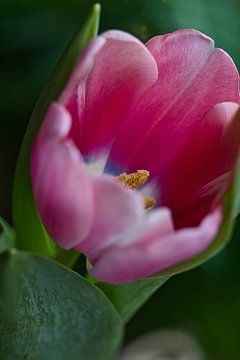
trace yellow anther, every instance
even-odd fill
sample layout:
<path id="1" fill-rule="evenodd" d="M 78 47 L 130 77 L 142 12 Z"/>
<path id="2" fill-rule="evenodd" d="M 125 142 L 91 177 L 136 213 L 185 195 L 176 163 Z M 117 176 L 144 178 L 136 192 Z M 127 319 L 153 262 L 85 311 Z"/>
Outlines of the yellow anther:
<path id="1" fill-rule="evenodd" d="M 149 176 L 149 172 L 146 170 L 137 170 L 137 172 L 128 174 L 127 173 L 123 173 L 119 175 L 117 179 L 124 185 L 128 188 L 131 189 L 139 188 L 140 186 L 144 185 L 147 181 Z"/>
<path id="2" fill-rule="evenodd" d="M 153 208 L 156 204 L 156 201 L 154 197 L 150 196 L 148 198 L 147 196 L 144 200 L 144 208 L 147 209 Z"/>
<path id="3" fill-rule="evenodd" d="M 137 172 L 128 174 L 127 173 L 123 173 L 118 176 L 117 179 L 119 181 L 125 186 L 129 189 L 134 189 L 138 188 L 146 183 L 148 179 L 149 175 L 149 171 L 145 170 L 137 170 Z M 148 196 L 144 198 L 144 207 L 145 209 L 149 209 L 153 208 L 156 204 L 156 202 L 155 198 L 151 196 Z"/>

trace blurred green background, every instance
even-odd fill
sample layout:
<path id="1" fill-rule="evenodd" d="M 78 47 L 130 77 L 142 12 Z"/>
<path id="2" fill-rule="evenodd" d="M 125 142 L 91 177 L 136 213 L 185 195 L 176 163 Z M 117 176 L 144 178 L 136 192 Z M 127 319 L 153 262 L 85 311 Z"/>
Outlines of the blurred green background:
<path id="1" fill-rule="evenodd" d="M 53 67 L 72 35 L 81 24 L 94 1 L 86 0 L 2 0 L 0 7 L 0 41 L 1 45 L 0 62 L 0 107 L 1 111 L 0 134 L 0 214 L 11 221 L 11 192 L 15 165 L 21 141 L 35 102 Z M 128 325 L 126 337 L 128 341 L 148 330 L 173 327 L 187 330 L 196 336 L 207 352 L 209 360 L 238 360 L 240 356 L 240 300 L 239 263 L 240 245 L 238 240 L 240 233 L 240 221 L 237 226 L 232 242 L 222 253 L 206 264 L 195 270 L 173 278 L 148 302 Z M 111 28 L 117 28 L 131 32 L 145 41 L 154 35 L 172 31 L 179 28 L 197 28 L 215 39 L 217 46 L 225 49 L 233 58 L 239 69 L 240 63 L 240 20 L 240 0 L 102 0 L 101 31 Z"/>

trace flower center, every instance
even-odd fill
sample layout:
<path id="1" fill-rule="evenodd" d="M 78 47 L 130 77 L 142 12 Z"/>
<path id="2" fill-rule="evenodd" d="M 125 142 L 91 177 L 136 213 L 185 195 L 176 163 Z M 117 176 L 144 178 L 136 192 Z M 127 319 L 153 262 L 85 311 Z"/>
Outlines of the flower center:
<path id="1" fill-rule="evenodd" d="M 133 190 L 138 188 L 145 184 L 147 182 L 149 175 L 149 171 L 145 170 L 137 170 L 137 172 L 132 173 L 128 174 L 124 172 L 117 177 L 117 180 L 121 182 L 121 183 L 129 189 Z M 144 198 L 144 207 L 145 209 L 149 209 L 155 206 L 156 202 L 155 198 L 151 196 L 149 196 Z"/>

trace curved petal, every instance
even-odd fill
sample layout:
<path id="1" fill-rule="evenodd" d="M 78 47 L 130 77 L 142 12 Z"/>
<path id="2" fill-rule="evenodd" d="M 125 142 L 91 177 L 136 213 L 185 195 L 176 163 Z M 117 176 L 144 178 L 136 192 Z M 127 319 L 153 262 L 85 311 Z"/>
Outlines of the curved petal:
<path id="1" fill-rule="evenodd" d="M 107 247 L 113 244 L 117 240 L 119 235 L 126 231 L 133 226 L 133 224 L 140 220 L 144 213 L 143 200 L 133 191 L 126 188 L 110 177 L 104 176 L 91 177 L 91 182 L 93 190 L 93 201 L 95 210 L 93 224 L 89 233 L 85 240 L 76 246 L 76 249 L 84 253 L 89 257 L 94 258 Z"/>
<path id="2" fill-rule="evenodd" d="M 60 99 L 60 102 L 65 104 L 74 119 L 71 136 L 84 154 L 90 155 L 103 147 L 110 146 L 116 134 L 116 132 L 122 123 L 130 105 L 135 101 L 157 80 L 158 72 L 155 60 L 146 47 L 136 38 L 129 34 L 119 31 L 113 30 L 102 34 L 93 41 L 86 50 L 71 78 L 64 93 Z"/>
<path id="3" fill-rule="evenodd" d="M 58 102 L 67 108 L 67 109 L 71 115 L 72 121 L 71 129 L 69 135 L 74 141 L 77 146 L 80 147 L 82 133 L 82 129 L 83 125 L 85 109 L 86 91 L 86 82 L 87 78 L 93 67 L 96 55 L 101 49 L 105 43 L 105 39 L 99 35 L 98 37 L 94 38 L 86 48 L 77 63 L 72 74 L 61 95 Z"/>
<path id="4" fill-rule="evenodd" d="M 93 266 L 91 273 L 100 280 L 112 283 L 125 283 L 137 280 L 156 273 L 162 270 L 178 264 L 189 259 L 202 252 L 212 242 L 219 227 L 221 219 L 221 213 L 219 209 L 205 217 L 199 226 L 195 228 L 182 229 L 174 232 L 173 230 L 163 234 L 161 232 L 162 226 L 166 220 L 166 210 L 163 214 L 160 207 L 157 216 L 154 214 L 155 219 L 145 225 L 145 230 L 136 238 L 131 240 L 130 244 L 115 246 L 106 251 L 102 255 Z M 164 213 L 164 220 L 161 219 Z"/>
<path id="5" fill-rule="evenodd" d="M 66 248 L 70 248 L 83 239 L 88 233 L 92 223 L 93 213 L 92 190 L 89 178 L 85 173 L 85 169 L 79 152 L 72 141 L 67 138 L 71 124 L 71 119 L 68 112 L 60 104 L 54 103 L 50 106 L 33 148 L 31 160 L 31 174 L 33 191 L 37 207 L 44 225 L 49 233 L 59 246 Z"/>
<path id="6" fill-rule="evenodd" d="M 194 30 L 181 30 L 164 36 L 158 36 L 149 41 L 146 46 L 155 58 L 158 65 L 159 77 L 157 83 L 148 90 L 131 110 L 126 121 L 126 125 L 116 139 L 109 157 L 109 162 L 120 164 L 128 171 L 135 171 L 142 168 L 149 170 L 152 176 L 156 176 L 160 170 L 169 164 L 181 148 L 189 139 L 205 113 L 218 103 L 229 101 L 239 103 L 239 76 L 236 68 L 231 58 L 223 50 L 214 48 L 214 44 L 212 40 L 199 32 Z M 130 138 L 129 133 L 133 135 Z"/>
<path id="7" fill-rule="evenodd" d="M 169 166 L 164 169 L 158 179 L 158 185 L 160 189 L 161 197 L 160 202 L 172 209 L 175 226 L 180 227 L 193 226 L 197 226 L 203 217 L 215 206 L 221 201 L 223 196 L 231 182 L 233 169 L 236 162 L 240 147 L 239 143 L 240 135 L 240 109 L 239 105 L 232 103 L 221 103 L 212 108 L 203 118 L 189 140 L 185 145 L 178 153 Z"/>

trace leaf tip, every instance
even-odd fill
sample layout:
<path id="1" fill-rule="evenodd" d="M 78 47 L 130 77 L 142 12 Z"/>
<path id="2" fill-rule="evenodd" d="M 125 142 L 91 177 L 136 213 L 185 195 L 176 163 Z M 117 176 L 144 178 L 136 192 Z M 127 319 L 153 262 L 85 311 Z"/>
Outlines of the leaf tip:
<path id="1" fill-rule="evenodd" d="M 101 8 L 101 4 L 99 3 L 95 3 L 92 8 L 92 12 L 98 16 L 100 16 Z"/>
<path id="2" fill-rule="evenodd" d="M 96 30 L 97 28 L 96 32 L 96 34 L 99 27 L 100 18 L 101 12 L 101 4 L 99 3 L 95 3 L 92 7 L 91 14 L 92 15 L 90 15 L 93 20 L 94 21 L 96 25 Z"/>

